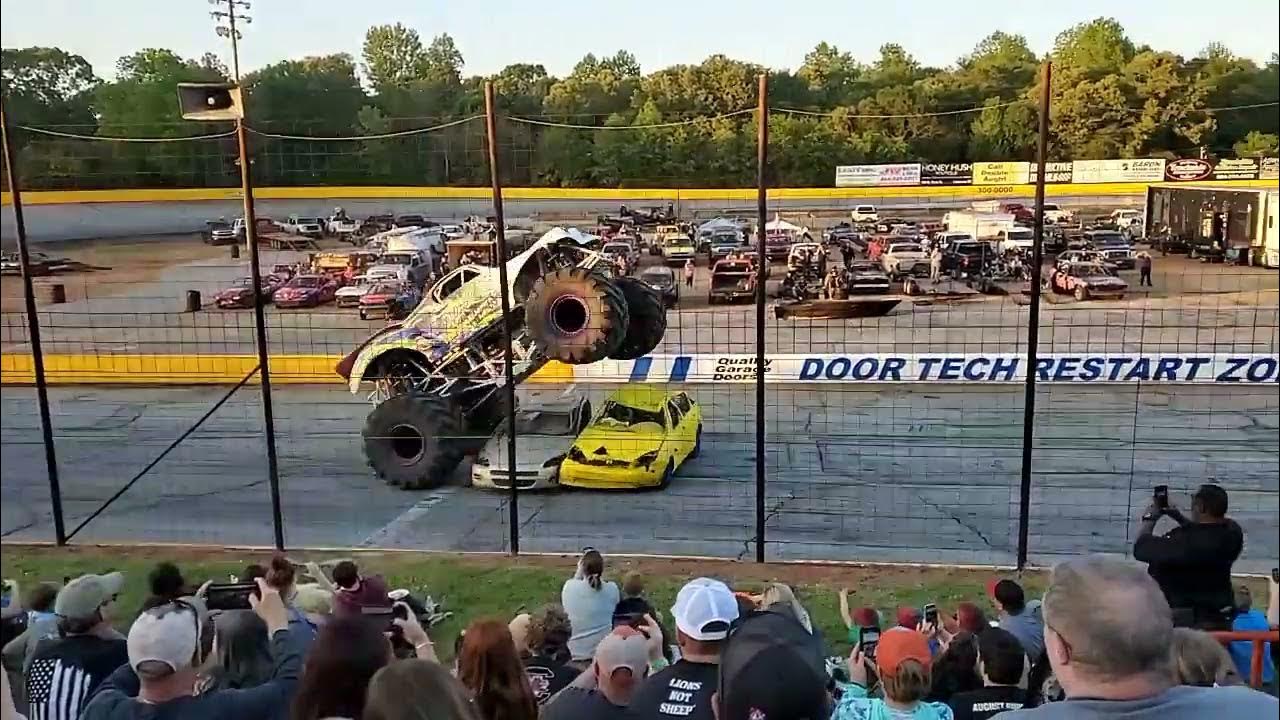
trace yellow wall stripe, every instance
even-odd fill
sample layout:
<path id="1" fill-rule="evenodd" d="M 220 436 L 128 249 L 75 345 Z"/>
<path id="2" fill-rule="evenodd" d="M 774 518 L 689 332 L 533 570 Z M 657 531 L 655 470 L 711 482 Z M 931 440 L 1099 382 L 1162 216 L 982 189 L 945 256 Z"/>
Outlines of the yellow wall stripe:
<path id="1" fill-rule="evenodd" d="M 846 188 L 775 188 L 769 190 L 769 198 L 781 200 L 829 200 L 886 197 L 921 197 L 966 198 L 1028 196 L 1034 192 L 1034 184 L 1001 186 L 929 186 Z M 580 200 L 616 201 L 720 200 L 747 201 L 756 198 L 755 188 L 712 189 L 505 188 L 504 198 L 514 200 Z M 339 187 L 268 187 L 255 189 L 256 199 L 334 200 L 339 199 L 419 199 L 490 200 L 490 189 L 481 187 L 443 187 L 343 186 Z M 141 202 L 185 202 L 241 199 L 239 188 L 191 188 L 187 189 L 142 189 L 23 192 L 23 202 L 29 205 Z M 1050 184 L 1045 187 L 1048 196 L 1141 194 L 1150 183 L 1098 183 L 1094 184 Z M 1247 180 L 1213 183 L 1227 186 L 1245 188 L 1276 188 L 1275 180 Z M 10 192 L 0 193 L 0 204 L 11 204 Z"/>
<path id="2" fill-rule="evenodd" d="M 235 384 L 257 366 L 255 355 L 91 355 L 45 354 L 46 382 L 59 385 L 162 385 Z M 269 358 L 273 383 L 287 384 L 324 384 L 345 382 L 333 370 L 341 356 L 315 355 L 274 355 Z M 5 353 L 0 356 L 0 385 L 29 385 L 34 383 L 34 366 L 31 354 Z M 567 383 L 574 381 L 573 367 L 552 361 L 527 381 L 532 382 Z"/>

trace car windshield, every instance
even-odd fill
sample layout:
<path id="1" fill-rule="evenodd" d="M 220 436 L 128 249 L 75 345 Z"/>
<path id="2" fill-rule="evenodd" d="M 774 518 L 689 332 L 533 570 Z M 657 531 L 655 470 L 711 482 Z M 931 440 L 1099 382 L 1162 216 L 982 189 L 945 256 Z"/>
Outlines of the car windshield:
<path id="1" fill-rule="evenodd" d="M 985 251 L 985 246 L 983 243 L 971 242 L 969 243 L 959 243 L 955 245 L 955 252 L 963 254 L 980 254 Z"/>
<path id="2" fill-rule="evenodd" d="M 401 215 L 396 220 L 397 223 L 404 224 L 421 224 L 424 220 L 423 216 L 417 215 Z"/>
<path id="3" fill-rule="evenodd" d="M 875 212 L 874 206 L 866 205 L 860 205 L 856 207 L 856 212 L 862 213 L 866 213 Z"/>
<path id="4" fill-rule="evenodd" d="M 665 425 L 661 410 L 644 410 L 624 405 L 614 401 L 610 400 L 605 405 L 595 424 L 599 425 L 628 426 L 644 423 L 655 423 L 659 425 Z"/>
<path id="5" fill-rule="evenodd" d="M 318 218 L 298 218 L 297 221 L 298 224 L 318 224 L 319 222 Z"/>
<path id="6" fill-rule="evenodd" d="M 888 252 L 893 253 L 919 252 L 923 252 L 923 249 L 921 245 L 912 243 L 898 243 L 890 246 Z"/>
<path id="7" fill-rule="evenodd" d="M 1059 210 L 1059 206 L 1055 204 L 1049 203 L 1044 203 L 1042 206 L 1045 211 L 1054 211 Z"/>
<path id="8" fill-rule="evenodd" d="M 670 237 L 666 239 L 665 244 L 668 246 L 686 246 L 690 244 L 690 240 L 686 237 Z"/>
<path id="9" fill-rule="evenodd" d="M 1110 271 L 1101 264 L 1093 263 L 1080 263 L 1073 266 L 1073 274 L 1080 276 L 1103 275 L 1111 275 Z"/>
<path id="10" fill-rule="evenodd" d="M 878 265 L 872 262 L 866 261 L 851 262 L 850 269 L 856 271 L 876 271 L 880 269 Z"/>
<path id="11" fill-rule="evenodd" d="M 603 252 L 609 254 L 629 254 L 631 250 L 630 245 L 623 243 L 608 243 L 603 248 Z"/>
<path id="12" fill-rule="evenodd" d="M 655 283 L 661 283 L 670 282 L 674 276 L 670 273 L 660 268 L 656 268 L 645 271 L 641 275 L 641 279 L 646 282 Z"/>
<path id="13" fill-rule="evenodd" d="M 748 262 L 722 262 L 716 264 L 712 271 L 716 273 L 736 273 L 749 272 L 752 268 L 752 264 Z"/>
<path id="14" fill-rule="evenodd" d="M 293 280 L 293 287 L 314 288 L 319 287 L 321 283 L 321 278 L 314 276 L 301 276 Z"/>
<path id="15" fill-rule="evenodd" d="M 1033 233 L 1031 230 L 1023 229 L 1015 229 L 1007 232 L 1007 237 L 1011 239 L 1030 240 L 1033 238 Z"/>
<path id="16" fill-rule="evenodd" d="M 396 294 L 399 290 L 399 285 L 395 283 L 379 283 L 372 286 L 369 291 L 370 294 Z"/>
<path id="17" fill-rule="evenodd" d="M 546 411 L 518 412 L 515 419 L 517 436 L 529 434 L 544 435 L 567 435 L 572 434 L 571 416 L 567 413 Z M 506 423 L 500 423 L 496 435 L 504 437 L 506 429 Z"/>
<path id="18" fill-rule="evenodd" d="M 378 261 L 384 264 L 399 265 L 409 265 L 412 261 L 412 255 L 406 254 L 384 254 Z"/>
<path id="19" fill-rule="evenodd" d="M 735 245 L 739 243 L 739 236 L 735 233 L 717 233 L 712 236 L 712 242 L 720 244 L 733 244 Z"/>
<path id="20" fill-rule="evenodd" d="M 1093 242 L 1104 245 L 1115 244 L 1127 244 L 1122 235 L 1118 233 L 1097 233 L 1092 236 Z"/>

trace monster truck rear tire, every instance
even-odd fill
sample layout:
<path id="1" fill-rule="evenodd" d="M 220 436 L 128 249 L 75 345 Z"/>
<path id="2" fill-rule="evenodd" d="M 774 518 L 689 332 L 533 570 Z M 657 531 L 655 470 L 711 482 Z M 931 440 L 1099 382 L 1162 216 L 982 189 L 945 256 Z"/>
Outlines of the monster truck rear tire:
<path id="1" fill-rule="evenodd" d="M 602 273 L 584 268 L 574 267 L 553 271 L 538 279 L 525 302 L 525 320 L 530 335 L 543 345 L 546 357 L 570 364 L 586 364 L 603 360 L 616 351 L 624 339 L 629 323 L 629 313 L 626 298 L 619 286 Z"/>
<path id="2" fill-rule="evenodd" d="M 379 405 L 368 415 L 362 434 L 365 455 L 370 467 L 389 484 L 406 489 L 422 489 L 433 488 L 445 483 L 461 461 L 463 449 L 457 438 L 461 433 L 458 418 L 451 403 L 446 399 L 419 394 L 405 394 L 392 397 Z"/>
<path id="3" fill-rule="evenodd" d="M 623 339 L 617 349 L 609 355 L 610 359 L 633 360 L 648 354 L 661 342 L 666 330 L 666 313 L 661 297 L 647 286 L 634 278 L 624 277 L 614 281 L 622 293 L 626 301 L 629 319 Z"/>

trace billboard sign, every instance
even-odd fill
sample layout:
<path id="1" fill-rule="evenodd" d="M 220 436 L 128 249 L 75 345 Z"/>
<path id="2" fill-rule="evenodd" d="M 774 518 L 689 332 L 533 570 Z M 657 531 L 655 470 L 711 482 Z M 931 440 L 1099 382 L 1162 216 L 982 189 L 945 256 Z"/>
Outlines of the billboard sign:
<path id="1" fill-rule="evenodd" d="M 1023 161 L 1016 161 L 1012 162 L 978 162 L 973 164 L 973 185 L 1016 185 L 1028 183 L 1030 175 L 1030 163 Z"/>
<path id="2" fill-rule="evenodd" d="M 1260 166 L 1257 158 L 1238 158 L 1236 159 L 1220 159 L 1214 168 L 1212 176 L 1214 180 L 1259 180 Z"/>
<path id="3" fill-rule="evenodd" d="M 1046 184 L 1064 184 L 1072 182 L 1072 169 L 1073 163 L 1069 161 L 1064 161 L 1060 162 L 1050 162 L 1046 164 Z M 1028 181 L 1034 183 L 1038 177 L 1038 163 L 1030 163 L 1029 170 L 1029 177 Z"/>
<path id="4" fill-rule="evenodd" d="M 1212 175 L 1214 167 L 1211 162 L 1200 159 L 1189 158 L 1174 160 L 1167 163 L 1165 170 L 1166 179 L 1173 181 L 1197 181 L 1207 179 Z"/>
<path id="5" fill-rule="evenodd" d="M 924 163 L 921 167 L 920 184 L 928 186 L 944 186 L 971 185 L 973 181 L 973 163 Z"/>
<path id="6" fill-rule="evenodd" d="M 1280 158 L 1273 157 L 1261 158 L 1259 178 L 1265 180 L 1275 180 L 1280 178 Z"/>
<path id="7" fill-rule="evenodd" d="M 836 166 L 835 187 L 878 187 L 919 185 L 921 178 L 921 165 L 917 163 Z"/>
<path id="8" fill-rule="evenodd" d="M 1073 183 L 1080 183 L 1160 182 L 1165 178 L 1165 159 L 1138 159 L 1086 160 L 1073 162 Z"/>

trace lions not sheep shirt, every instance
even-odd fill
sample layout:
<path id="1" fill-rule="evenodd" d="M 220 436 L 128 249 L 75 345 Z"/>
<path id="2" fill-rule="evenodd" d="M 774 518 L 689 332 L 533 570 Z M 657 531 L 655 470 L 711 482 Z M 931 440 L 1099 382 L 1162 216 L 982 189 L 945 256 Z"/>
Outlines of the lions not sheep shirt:
<path id="1" fill-rule="evenodd" d="M 680 660 L 647 679 L 632 698 L 630 709 L 638 720 L 664 720 L 670 718 L 691 718 L 695 720 L 715 720 L 712 707 L 712 696 L 717 688 L 719 665 Z"/>

